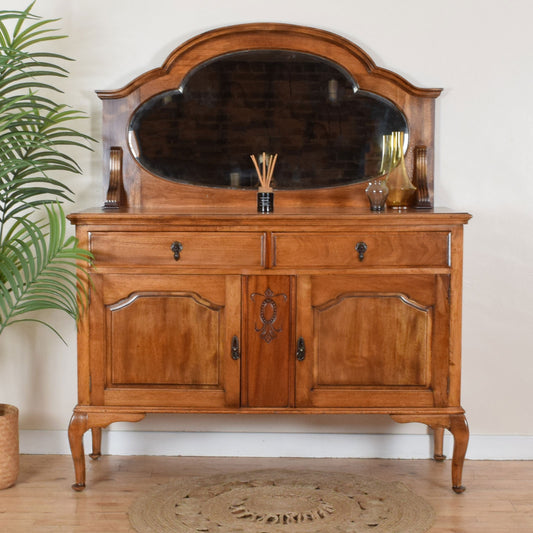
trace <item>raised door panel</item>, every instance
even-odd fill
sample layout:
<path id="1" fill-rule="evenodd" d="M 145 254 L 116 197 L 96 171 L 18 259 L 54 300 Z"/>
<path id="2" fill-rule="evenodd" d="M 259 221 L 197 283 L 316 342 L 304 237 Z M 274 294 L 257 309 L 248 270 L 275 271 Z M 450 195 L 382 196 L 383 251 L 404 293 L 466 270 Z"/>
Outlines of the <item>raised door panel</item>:
<path id="1" fill-rule="evenodd" d="M 103 278 L 102 297 L 104 342 L 101 350 L 95 353 L 95 363 L 104 370 L 92 378 L 97 402 L 107 405 L 186 406 L 192 408 L 207 408 L 235 406 L 239 404 L 239 385 L 240 363 L 231 357 L 232 337 L 240 337 L 240 276 L 168 276 L 108 275 Z M 96 396 L 99 390 L 102 396 L 99 402 Z"/>
<path id="2" fill-rule="evenodd" d="M 304 339 L 306 346 L 306 358 L 297 362 L 297 405 L 320 407 L 393 407 L 434 406 L 446 403 L 448 344 L 446 338 L 449 322 L 447 299 L 447 277 L 427 275 L 395 276 L 375 274 L 371 276 L 309 276 L 301 278 L 298 285 L 298 318 L 297 335 Z"/>
<path id="3" fill-rule="evenodd" d="M 367 294 L 356 292 L 348 292 L 312 309 L 315 332 L 315 354 L 318 386 L 362 386 L 367 385 L 390 386 L 405 386 L 414 385 L 428 387 L 430 371 L 428 358 L 430 351 L 432 308 L 419 305 L 401 294 Z"/>
<path id="4" fill-rule="evenodd" d="M 189 386 L 197 385 L 216 386 L 220 381 L 218 357 L 221 321 L 221 307 L 189 291 L 180 291 L 167 294 L 145 292 L 143 291 L 108 307 L 108 341 L 111 351 L 109 365 L 109 384 L 114 385 L 134 385 L 143 384 Z"/>

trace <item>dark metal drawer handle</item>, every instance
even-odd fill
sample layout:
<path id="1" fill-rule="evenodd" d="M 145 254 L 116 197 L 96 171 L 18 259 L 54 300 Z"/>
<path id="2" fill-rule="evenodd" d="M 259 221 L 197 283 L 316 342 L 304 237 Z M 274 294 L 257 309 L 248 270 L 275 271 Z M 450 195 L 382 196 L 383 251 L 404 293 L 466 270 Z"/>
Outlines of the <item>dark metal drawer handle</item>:
<path id="1" fill-rule="evenodd" d="M 306 355 L 306 349 L 304 339 L 300 337 L 297 342 L 297 346 L 296 357 L 298 361 L 302 361 L 305 359 Z"/>
<path id="2" fill-rule="evenodd" d="M 183 245 L 180 241 L 176 241 L 174 242 L 173 242 L 170 248 L 173 253 L 174 251 L 174 258 L 177 262 L 180 258 L 180 253 L 183 249 Z"/>
<path id="3" fill-rule="evenodd" d="M 367 251 L 367 244 L 364 242 L 358 242 L 355 247 L 355 250 L 358 252 L 360 261 L 363 261 L 365 252 Z"/>
<path id="4" fill-rule="evenodd" d="M 233 360 L 239 360 L 240 358 L 240 351 L 239 340 L 237 336 L 233 336 L 232 341 L 231 352 L 231 356 Z"/>

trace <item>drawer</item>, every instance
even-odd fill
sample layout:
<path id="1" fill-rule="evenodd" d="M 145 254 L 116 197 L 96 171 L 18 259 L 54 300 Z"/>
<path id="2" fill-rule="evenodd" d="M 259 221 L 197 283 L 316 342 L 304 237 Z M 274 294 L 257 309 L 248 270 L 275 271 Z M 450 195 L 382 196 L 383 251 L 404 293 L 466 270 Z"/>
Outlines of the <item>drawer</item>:
<path id="1" fill-rule="evenodd" d="M 306 234 L 286 233 L 277 233 L 273 235 L 272 243 L 273 266 L 278 267 L 287 267 L 353 268 L 371 266 L 411 266 L 415 267 L 426 266 L 444 267 L 449 266 L 449 232 L 366 232 L 344 234 L 334 233 L 310 233 Z M 356 248 L 359 243 L 363 243 L 365 249 L 362 261 Z"/>
<path id="2" fill-rule="evenodd" d="M 264 267 L 264 233 L 201 232 L 122 232 L 90 232 L 90 250 L 95 255 L 95 266 L 106 264 L 143 265 L 163 265 L 181 267 Z"/>

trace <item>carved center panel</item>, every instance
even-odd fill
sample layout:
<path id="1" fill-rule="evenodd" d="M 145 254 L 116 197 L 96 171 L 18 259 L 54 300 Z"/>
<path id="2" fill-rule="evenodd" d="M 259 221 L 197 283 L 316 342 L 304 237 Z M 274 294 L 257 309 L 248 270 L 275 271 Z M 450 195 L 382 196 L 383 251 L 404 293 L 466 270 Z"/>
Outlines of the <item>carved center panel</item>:
<path id="1" fill-rule="evenodd" d="M 285 303 L 287 300 L 287 295 L 282 293 L 276 294 L 268 287 L 264 294 L 258 293 L 253 293 L 250 298 L 254 303 L 256 297 L 263 297 L 263 300 L 260 306 L 259 312 L 260 326 L 255 325 L 255 331 L 259 332 L 263 340 L 267 343 L 272 342 L 282 330 L 282 327 L 277 328 L 274 324 L 276 323 L 278 316 L 278 306 L 276 299 L 281 298 Z"/>

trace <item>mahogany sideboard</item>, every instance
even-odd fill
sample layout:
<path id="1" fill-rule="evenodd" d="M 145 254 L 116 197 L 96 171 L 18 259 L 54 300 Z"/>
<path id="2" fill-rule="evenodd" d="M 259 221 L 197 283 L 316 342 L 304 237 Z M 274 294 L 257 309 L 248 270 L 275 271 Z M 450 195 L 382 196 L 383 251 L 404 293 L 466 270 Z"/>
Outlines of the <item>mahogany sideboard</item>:
<path id="1" fill-rule="evenodd" d="M 162 68 L 150 71 L 118 91 L 99 91 L 104 104 L 104 164 L 107 191 L 106 206 L 70 215 L 81 246 L 93 252 L 89 306 L 78 327 L 78 401 L 68 430 L 75 470 L 75 490 L 85 487 L 84 432 L 92 429 L 94 459 L 100 455 L 101 429 L 116 421 L 139 421 L 148 413 L 360 413 L 389 415 L 398 422 L 422 422 L 435 430 L 435 459 L 442 459 L 443 429 L 453 433 L 452 487 L 462 493 L 461 479 L 469 432 L 460 399 L 463 226 L 471 215 L 433 207 L 434 101 L 440 90 L 416 88 L 402 78 L 376 66 L 360 48 L 342 38 L 322 30 L 278 24 L 250 24 L 214 30 L 193 39 L 175 50 Z M 246 172 L 241 172 L 242 187 L 236 184 L 234 171 L 228 184 L 195 183 L 186 176 L 200 172 L 187 163 L 173 180 L 169 168 L 155 169 L 148 159 L 166 151 L 135 135 L 134 118 L 144 104 L 176 87 L 185 95 L 184 82 L 203 65 L 236 53 L 279 49 L 327 59 L 364 90 L 394 104 L 405 118 L 407 167 L 414 176 L 418 193 L 411 208 L 371 212 L 365 194 L 368 175 L 349 183 L 318 183 L 311 187 L 279 184 L 272 214 L 257 213 L 255 188 L 246 185 Z M 283 144 L 276 146 L 282 165 Z M 171 134 L 165 131 L 160 142 Z"/>

